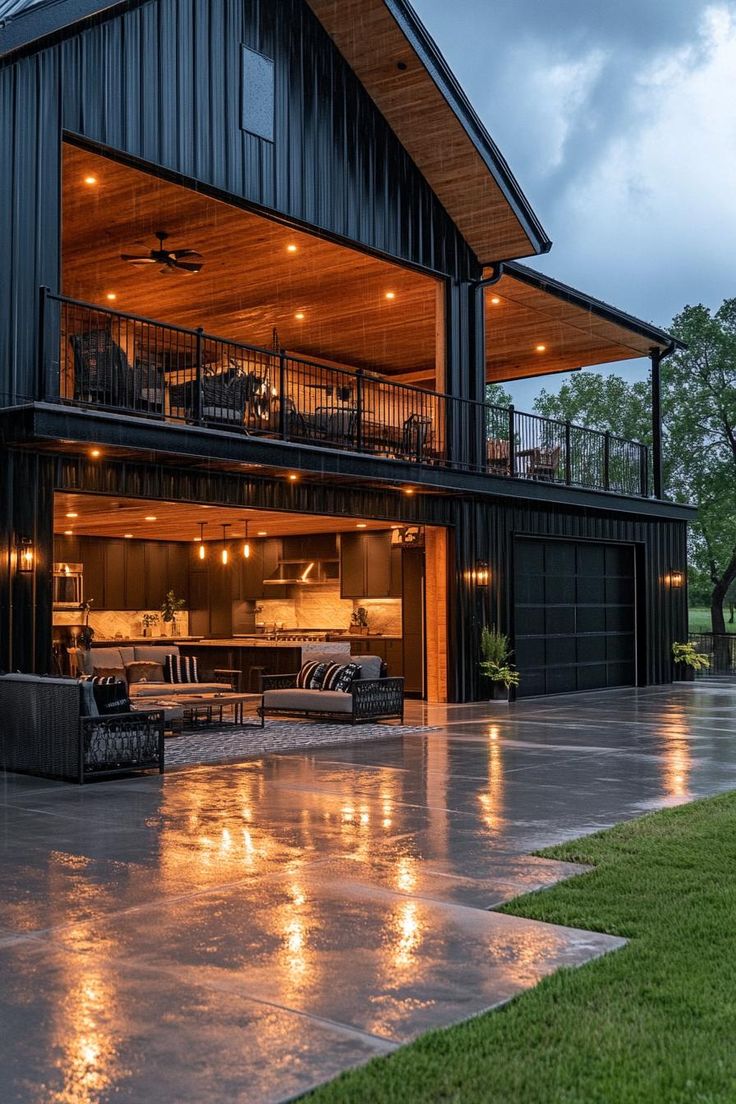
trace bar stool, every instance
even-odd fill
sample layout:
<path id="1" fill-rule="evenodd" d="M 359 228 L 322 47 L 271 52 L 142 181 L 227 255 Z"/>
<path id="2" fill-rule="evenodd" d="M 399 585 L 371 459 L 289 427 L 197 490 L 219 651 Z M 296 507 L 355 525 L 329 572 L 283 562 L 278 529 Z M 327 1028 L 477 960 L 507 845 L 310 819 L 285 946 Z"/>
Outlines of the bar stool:
<path id="1" fill-rule="evenodd" d="M 260 693 L 262 688 L 261 681 L 262 676 L 268 673 L 268 668 L 265 666 L 251 666 L 249 671 L 248 688 L 249 692 L 254 693 Z"/>

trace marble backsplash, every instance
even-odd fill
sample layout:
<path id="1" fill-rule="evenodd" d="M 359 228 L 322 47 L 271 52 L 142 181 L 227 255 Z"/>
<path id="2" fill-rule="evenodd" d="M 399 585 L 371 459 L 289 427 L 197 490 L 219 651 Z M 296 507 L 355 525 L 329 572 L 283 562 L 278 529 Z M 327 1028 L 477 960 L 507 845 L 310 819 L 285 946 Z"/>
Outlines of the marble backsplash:
<path id="1" fill-rule="evenodd" d="M 287 628 L 348 629 L 350 625 L 353 612 L 360 605 L 367 610 L 369 631 L 391 635 L 400 636 L 402 631 L 401 604 L 400 599 L 341 599 L 338 592 L 322 589 L 295 589 L 295 594 L 285 598 L 260 600 L 258 604 L 261 608 L 255 619 L 267 626 L 282 625 Z"/>
<path id="2" fill-rule="evenodd" d="M 158 619 L 150 629 L 148 635 L 155 636 L 171 636 L 171 625 L 165 626 L 161 619 L 160 611 L 154 610 L 123 611 L 105 610 L 90 612 L 89 623 L 98 640 L 130 639 L 143 636 L 143 617 L 145 613 L 156 614 Z M 53 624 L 58 625 L 81 625 L 83 616 L 79 611 L 60 610 L 53 613 Z M 188 635 L 189 629 L 189 611 L 183 610 L 176 614 L 180 637 Z"/>

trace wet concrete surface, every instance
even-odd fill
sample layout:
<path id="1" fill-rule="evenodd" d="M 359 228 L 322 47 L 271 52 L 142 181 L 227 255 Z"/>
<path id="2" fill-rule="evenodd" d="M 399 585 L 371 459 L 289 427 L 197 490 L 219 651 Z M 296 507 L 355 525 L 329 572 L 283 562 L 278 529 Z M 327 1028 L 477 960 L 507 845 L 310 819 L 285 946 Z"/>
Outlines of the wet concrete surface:
<path id="1" fill-rule="evenodd" d="M 580 868 L 535 857 L 528 852 L 662 807 L 736 787 L 736 686 L 699 684 L 562 697 L 505 705 L 427 707 L 412 703 L 409 721 L 440 726 L 439 730 L 359 745 L 210 766 L 80 788 L 6 774 L 0 785 L 0 1046 L 4 1102 L 180 1104 L 284 1101 L 433 1027 L 448 1025 L 506 1001 L 561 966 L 577 965 L 622 945 L 618 939 L 490 913 L 501 902 L 580 872 Z"/>

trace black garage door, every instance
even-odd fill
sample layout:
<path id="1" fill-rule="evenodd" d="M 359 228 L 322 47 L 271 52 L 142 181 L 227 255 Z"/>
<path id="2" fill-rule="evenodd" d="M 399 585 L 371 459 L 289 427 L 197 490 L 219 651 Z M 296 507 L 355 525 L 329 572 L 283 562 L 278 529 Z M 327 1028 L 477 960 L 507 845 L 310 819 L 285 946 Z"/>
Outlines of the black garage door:
<path id="1" fill-rule="evenodd" d="M 557 540 L 516 539 L 514 552 L 515 660 L 521 675 L 520 696 L 565 692 L 635 684 L 636 667 L 634 550 L 631 546 Z"/>

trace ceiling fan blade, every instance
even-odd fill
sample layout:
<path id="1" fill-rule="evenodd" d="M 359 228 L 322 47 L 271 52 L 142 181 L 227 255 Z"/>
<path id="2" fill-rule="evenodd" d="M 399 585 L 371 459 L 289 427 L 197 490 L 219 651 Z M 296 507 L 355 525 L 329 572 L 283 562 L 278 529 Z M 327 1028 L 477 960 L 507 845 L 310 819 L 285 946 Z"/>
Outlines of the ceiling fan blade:
<path id="1" fill-rule="evenodd" d="M 201 253 L 193 249 L 178 249 L 180 250 L 171 251 L 169 254 L 178 260 L 185 257 L 202 257 Z"/>
<path id="2" fill-rule="evenodd" d="M 199 272 L 202 267 L 202 263 L 181 261 L 174 261 L 171 266 L 173 269 L 193 273 Z"/>
<path id="3" fill-rule="evenodd" d="M 120 256 L 122 260 L 135 265 L 144 265 L 157 263 L 150 255 L 137 255 L 121 254 Z"/>

